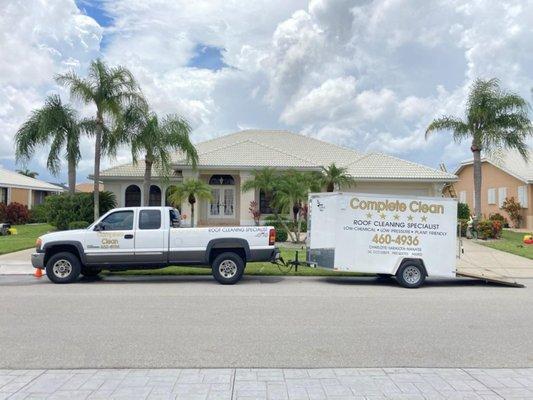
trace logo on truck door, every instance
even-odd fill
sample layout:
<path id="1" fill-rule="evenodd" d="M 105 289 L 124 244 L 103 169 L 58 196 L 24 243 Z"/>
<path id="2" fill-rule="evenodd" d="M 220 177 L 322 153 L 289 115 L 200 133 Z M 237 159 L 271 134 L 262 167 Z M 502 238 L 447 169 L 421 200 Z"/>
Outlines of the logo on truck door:
<path id="1" fill-rule="evenodd" d="M 100 241 L 100 245 L 99 248 L 106 249 L 115 249 L 120 248 L 120 244 L 119 239 L 123 234 L 124 233 L 116 232 L 98 232 L 98 237 Z"/>

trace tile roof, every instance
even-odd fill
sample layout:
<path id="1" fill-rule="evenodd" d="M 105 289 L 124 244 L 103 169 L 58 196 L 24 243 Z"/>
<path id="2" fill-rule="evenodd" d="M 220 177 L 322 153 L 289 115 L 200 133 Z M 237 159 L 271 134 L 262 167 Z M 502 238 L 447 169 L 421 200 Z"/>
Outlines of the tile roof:
<path id="1" fill-rule="evenodd" d="M 339 167 L 346 167 L 353 178 L 385 180 L 390 179 L 450 181 L 457 179 L 454 175 L 425 166 L 382 154 L 377 153 L 363 154 L 351 149 L 343 147 L 307 136 L 286 131 L 260 130 L 245 130 L 199 143 L 196 146 L 199 156 L 199 168 L 260 168 L 264 167 L 317 169 L 334 163 Z M 102 171 L 101 177 L 142 176 L 144 171 L 144 164 L 140 161 L 137 165 L 129 164 L 122 165 Z M 177 153 L 172 158 L 173 163 L 179 167 L 188 165 L 182 153 Z"/>
<path id="2" fill-rule="evenodd" d="M 532 149 L 529 149 L 529 156 L 527 162 L 516 150 L 506 150 L 496 151 L 482 157 L 482 162 L 488 162 L 501 169 L 511 175 L 527 183 L 533 183 L 533 153 Z M 474 163 L 472 158 L 461 163 L 455 172 L 456 174 L 465 166 Z"/>
<path id="3" fill-rule="evenodd" d="M 4 169 L 0 167 L 0 186 L 17 187 L 30 189 L 37 190 L 57 192 L 61 192 L 65 190 L 59 186 L 54 185 L 47 182 L 43 181 L 23 175 L 14 171 Z"/>

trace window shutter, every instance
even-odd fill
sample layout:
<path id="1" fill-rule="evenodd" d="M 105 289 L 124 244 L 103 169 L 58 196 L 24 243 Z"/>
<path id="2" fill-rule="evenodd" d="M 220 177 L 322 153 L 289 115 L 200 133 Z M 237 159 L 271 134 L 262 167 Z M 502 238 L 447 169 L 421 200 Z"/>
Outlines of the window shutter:
<path id="1" fill-rule="evenodd" d="M 519 186 L 518 189 L 518 201 L 521 205 L 524 208 L 528 208 L 527 188 L 527 186 Z"/>
<path id="2" fill-rule="evenodd" d="M 507 188 L 505 187 L 500 187 L 498 190 L 498 206 L 501 208 L 507 196 Z"/>

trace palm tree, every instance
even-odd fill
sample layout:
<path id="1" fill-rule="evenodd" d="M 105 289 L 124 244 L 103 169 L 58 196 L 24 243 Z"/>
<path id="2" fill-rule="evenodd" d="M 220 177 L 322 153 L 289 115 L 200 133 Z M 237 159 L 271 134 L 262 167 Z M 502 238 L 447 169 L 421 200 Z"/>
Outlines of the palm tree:
<path id="1" fill-rule="evenodd" d="M 189 137 L 191 129 L 186 121 L 175 115 L 167 115 L 161 122 L 155 113 L 148 112 L 143 108 L 133 106 L 128 108 L 124 115 L 122 128 L 131 146 L 133 162 L 137 163 L 140 156 L 144 155 L 145 170 L 143 183 L 144 205 L 149 206 L 149 194 L 151 185 L 152 169 L 155 164 L 164 178 L 168 178 L 171 171 L 171 151 L 181 151 L 189 164 L 196 168 L 198 161 L 198 154 Z"/>
<path id="2" fill-rule="evenodd" d="M 32 178 L 35 178 L 40 174 L 35 171 L 30 170 L 26 168 L 24 169 L 20 169 L 16 170 L 16 172 L 22 175 Z"/>
<path id="3" fill-rule="evenodd" d="M 481 186 L 482 182 L 481 161 L 481 151 L 491 151 L 499 148 L 516 149 L 526 160 L 528 156 L 526 139 L 532 132 L 532 125 L 528 115 L 530 107 L 526 100 L 516 94 L 502 90 L 496 78 L 488 80 L 477 79 L 470 88 L 464 120 L 451 116 L 444 116 L 431 122 L 426 131 L 426 140 L 431 132 L 442 130 L 452 131 L 454 141 L 460 142 L 464 139 L 470 139 L 474 162 L 474 173 L 475 213 L 477 221 L 481 218 Z"/>
<path id="4" fill-rule="evenodd" d="M 75 191 L 76 179 L 76 169 L 81 156 L 79 148 L 80 132 L 80 127 L 76 111 L 68 105 L 62 103 L 59 95 L 52 95 L 46 98 L 44 107 L 34 110 L 27 121 L 20 127 L 15 136 L 16 152 L 17 161 L 27 162 L 41 146 L 50 145 L 47 163 L 47 168 L 53 175 L 57 175 L 60 169 L 63 149 L 65 151 L 68 168 L 69 191 L 72 195 Z"/>
<path id="5" fill-rule="evenodd" d="M 120 142 L 113 137 L 114 130 L 110 128 L 109 123 L 115 123 L 121 119 L 125 107 L 131 104 L 143 105 L 145 103 L 137 83 L 129 70 L 121 66 L 115 67 L 109 67 L 102 60 L 98 59 L 91 62 L 87 78 L 81 78 L 73 71 L 56 76 L 56 81 L 60 84 L 69 88 L 72 97 L 81 101 L 86 104 L 94 104 L 96 108 L 96 114 L 94 119 L 85 121 L 84 128 L 87 132 L 95 137 L 94 182 L 94 213 L 95 221 L 99 216 L 99 202 L 100 164 L 102 155 L 114 155 L 116 148 Z"/>
<path id="6" fill-rule="evenodd" d="M 245 192 L 252 190 L 258 190 L 263 191 L 266 197 L 272 199 L 275 190 L 276 184 L 280 177 L 279 171 L 273 168 L 265 167 L 265 168 L 253 170 L 251 174 L 253 178 L 243 182 L 241 190 Z M 277 210 L 272 207 L 272 211 L 277 218 Z"/>
<path id="7" fill-rule="evenodd" d="M 278 217 L 278 221 L 290 235 L 293 242 L 300 243 L 301 221 L 302 223 L 301 213 L 303 206 L 307 201 L 311 183 L 310 174 L 292 170 L 284 173 L 277 182 L 275 188 L 275 195 L 273 199 L 273 205 L 281 214 L 293 214 L 294 232 L 291 231 L 284 220 Z"/>
<path id="8" fill-rule="evenodd" d="M 197 200 L 212 200 L 213 198 L 210 185 L 198 179 L 188 179 L 172 188 L 168 198 L 169 202 L 175 207 L 179 207 L 186 198 L 191 207 L 191 227 L 194 227 L 194 207 Z"/>
<path id="9" fill-rule="evenodd" d="M 351 184 L 355 184 L 355 180 L 347 172 L 347 168 L 341 167 L 337 167 L 334 162 L 327 167 L 322 167 L 322 175 L 321 180 L 326 189 L 327 192 L 333 192 L 336 188 L 340 190 L 343 186 L 347 186 Z"/>

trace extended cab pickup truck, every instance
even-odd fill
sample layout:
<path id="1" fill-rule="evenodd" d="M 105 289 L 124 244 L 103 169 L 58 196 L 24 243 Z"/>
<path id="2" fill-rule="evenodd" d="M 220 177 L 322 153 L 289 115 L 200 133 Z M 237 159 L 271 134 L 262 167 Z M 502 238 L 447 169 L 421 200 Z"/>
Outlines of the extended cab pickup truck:
<path id="1" fill-rule="evenodd" d="M 95 276 L 103 270 L 120 270 L 150 268 L 160 268 L 172 265 L 188 265 L 211 266 L 214 278 L 221 284 L 233 284 L 239 281 L 243 274 L 246 262 L 261 261 L 274 261 L 280 256 L 275 246 L 275 228 L 267 226 L 228 227 L 208 227 L 196 228 L 180 227 L 180 214 L 176 209 L 169 207 L 129 207 L 111 210 L 86 229 L 54 232 L 38 237 L 36 244 L 36 252 L 32 254 L 32 263 L 35 268 L 45 269 L 49 279 L 56 283 L 68 283 L 76 281 L 80 273 L 85 276 Z"/>

